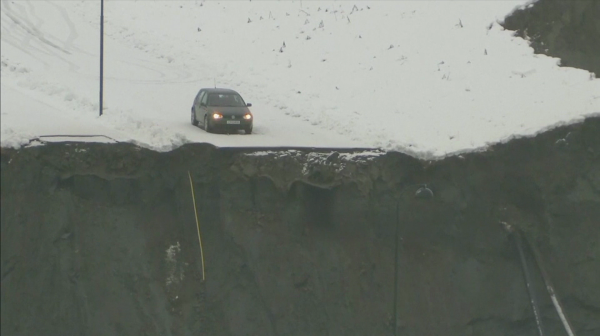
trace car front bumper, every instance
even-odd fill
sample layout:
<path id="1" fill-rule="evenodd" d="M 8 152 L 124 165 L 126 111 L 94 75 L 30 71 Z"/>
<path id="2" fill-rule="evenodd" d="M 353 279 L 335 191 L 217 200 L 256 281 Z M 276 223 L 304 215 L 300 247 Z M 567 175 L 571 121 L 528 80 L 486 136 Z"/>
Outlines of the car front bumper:
<path id="1" fill-rule="evenodd" d="M 251 119 L 248 120 L 241 117 L 237 116 L 233 118 L 229 116 L 225 116 L 220 119 L 213 119 L 209 121 L 211 126 L 216 129 L 245 129 L 252 128 L 253 124 L 253 120 Z"/>

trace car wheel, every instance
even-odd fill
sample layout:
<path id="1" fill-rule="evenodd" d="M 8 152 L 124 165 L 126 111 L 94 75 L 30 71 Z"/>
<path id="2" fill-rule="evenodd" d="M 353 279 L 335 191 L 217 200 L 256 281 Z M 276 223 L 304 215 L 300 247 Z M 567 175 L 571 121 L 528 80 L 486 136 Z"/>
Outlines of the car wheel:
<path id="1" fill-rule="evenodd" d="M 198 122 L 199 123 L 197 119 L 196 120 L 196 116 L 193 107 L 191 110 L 191 124 L 195 126 L 198 126 Z"/>
<path id="2" fill-rule="evenodd" d="M 248 135 L 252 133 L 252 127 L 249 127 L 244 129 L 245 133 L 246 134 Z"/>
<path id="3" fill-rule="evenodd" d="M 204 130 L 209 133 L 212 133 L 212 129 L 211 129 L 208 121 L 208 117 L 206 115 L 204 118 Z"/>

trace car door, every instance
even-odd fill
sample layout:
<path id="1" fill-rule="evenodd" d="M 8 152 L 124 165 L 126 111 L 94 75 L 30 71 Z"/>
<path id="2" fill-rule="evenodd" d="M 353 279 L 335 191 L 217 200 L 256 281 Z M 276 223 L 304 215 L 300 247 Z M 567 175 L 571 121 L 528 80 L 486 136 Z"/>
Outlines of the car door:
<path id="1" fill-rule="evenodd" d="M 201 98 L 205 91 L 201 90 L 200 90 L 195 98 L 193 102 L 192 111 L 194 112 L 196 119 L 197 120 L 201 120 L 199 117 L 199 107 Z"/>
<path id="2" fill-rule="evenodd" d="M 206 91 L 204 92 L 203 92 L 200 98 L 200 100 L 198 108 L 199 114 L 199 118 L 200 122 L 204 125 L 204 118 L 207 113 L 207 99 L 208 95 Z"/>

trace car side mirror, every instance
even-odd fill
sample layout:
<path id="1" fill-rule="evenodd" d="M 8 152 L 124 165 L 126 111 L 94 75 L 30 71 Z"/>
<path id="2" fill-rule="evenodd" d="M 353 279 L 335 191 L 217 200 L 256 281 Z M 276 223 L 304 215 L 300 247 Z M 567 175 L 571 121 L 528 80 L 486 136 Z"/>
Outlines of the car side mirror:
<path id="1" fill-rule="evenodd" d="M 253 105 L 251 103 L 247 103 L 247 107 L 251 107 Z"/>

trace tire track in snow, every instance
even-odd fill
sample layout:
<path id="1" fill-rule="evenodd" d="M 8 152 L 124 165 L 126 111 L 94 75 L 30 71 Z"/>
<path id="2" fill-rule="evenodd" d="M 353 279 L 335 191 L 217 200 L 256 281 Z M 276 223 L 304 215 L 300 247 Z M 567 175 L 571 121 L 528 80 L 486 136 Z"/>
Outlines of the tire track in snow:
<path id="1" fill-rule="evenodd" d="M 49 3 L 57 9 L 62 17 L 69 28 L 69 34 L 64 42 L 64 50 L 68 50 L 73 49 L 73 43 L 79 36 L 79 35 L 75 26 L 64 7 L 54 3 Z M 79 67 L 73 63 L 69 62 L 69 69 L 73 72 L 78 73 Z"/>
<path id="2" fill-rule="evenodd" d="M 159 78 L 155 79 L 135 79 L 112 76 L 105 76 L 106 79 L 127 82 L 134 83 L 157 84 L 180 84 L 201 82 L 204 79 L 201 79 L 191 76 L 187 70 L 185 75 L 180 74 L 186 70 L 181 70 L 177 67 L 170 66 L 144 60 L 138 60 L 136 62 L 121 60 L 121 62 L 130 66 L 140 68 L 158 74 Z M 141 62 L 149 63 L 151 66 L 142 65 Z M 175 76 L 170 76 L 166 73 L 175 73 Z M 162 66 L 163 70 L 160 69 Z"/>
<path id="3" fill-rule="evenodd" d="M 43 43 L 43 44 L 53 48 L 66 54 L 70 54 L 70 52 L 64 49 L 45 38 L 43 33 L 40 32 L 38 28 L 31 23 L 28 19 L 27 11 L 22 9 L 24 8 L 19 5 L 14 5 L 24 12 L 21 17 L 12 10 L 11 5 L 8 4 L 8 1 L 2 1 L 5 5 L 5 9 L 4 13 L 15 23 L 21 28 L 29 35 L 26 35 L 25 41 L 28 45 L 28 43 L 32 37 Z M 42 19 L 38 18 L 41 22 L 39 25 L 40 29 L 45 22 Z"/>
<path id="4" fill-rule="evenodd" d="M 51 3 L 60 13 L 68 27 L 69 27 L 69 34 L 66 39 L 64 43 L 64 47 L 62 47 L 66 50 L 72 49 L 73 43 L 73 41 L 79 37 L 79 35 L 76 28 L 74 24 L 70 18 L 65 8 L 54 3 Z"/>
<path id="5" fill-rule="evenodd" d="M 144 62 L 148 65 L 143 65 L 126 61 L 122 61 L 123 63 L 136 66 L 142 68 L 161 74 L 160 79 L 152 80 L 142 80 L 119 78 L 114 76 L 107 78 L 138 83 L 162 83 L 175 84 L 196 83 L 206 79 L 205 75 L 201 78 L 191 74 L 199 71 L 190 65 L 178 63 L 176 58 L 170 56 L 164 52 L 155 48 L 145 48 L 148 46 L 153 46 L 153 42 L 143 42 L 138 38 L 139 34 L 130 33 L 127 27 L 117 22 L 111 22 L 112 33 L 107 33 L 105 37 L 114 41 L 144 52 L 149 56 L 158 60 L 156 63 L 148 60 L 136 60 L 139 62 Z M 168 64 L 164 64 L 160 61 L 168 61 Z"/>
<path id="6" fill-rule="evenodd" d="M 57 45 L 45 37 L 41 31 L 46 22 L 43 19 L 36 15 L 34 7 L 29 0 L 26 2 L 28 7 L 30 8 L 29 13 L 25 6 L 18 4 L 9 5 L 7 1 L 3 1 L 5 10 L 3 11 L 16 25 L 22 29 L 25 33 L 22 39 L 22 49 L 37 49 L 48 54 L 56 57 L 63 61 L 69 66 L 69 70 L 78 74 L 79 66 L 65 58 L 62 54 L 72 55 L 70 51 Z M 75 27 L 68 17 L 66 10 L 57 5 L 51 4 L 57 7 L 62 16 L 67 16 L 67 24 L 71 31 L 66 43 L 71 43 L 78 36 Z M 40 41 L 43 49 L 37 48 L 29 43 L 33 39 Z M 11 7 L 14 5 L 21 13 L 17 14 Z M 31 16 L 37 20 L 35 25 L 31 22 Z"/>
<path id="7" fill-rule="evenodd" d="M 22 48 L 26 48 L 30 47 L 30 42 L 32 38 L 32 34 L 26 34 L 22 37 L 21 42 Z M 22 5 L 18 4 L 14 4 L 14 2 L 12 2 L 18 11 L 23 15 L 24 12 L 26 16 L 27 11 Z M 14 22 L 16 27 L 23 29 L 19 21 L 13 19 L 13 23 Z M 5 7 L 9 7 L 8 1 L 4 1 Z M 10 14 L 10 11 L 6 14 L 12 19 L 9 14 Z M 25 21 L 31 25 L 31 23 L 26 20 L 23 21 Z M 33 29 L 37 29 L 36 25 L 35 27 L 34 25 Z"/>
<path id="8" fill-rule="evenodd" d="M 15 42 L 10 40 L 6 38 L 6 34 L 2 34 L 3 38 L 2 37 L 3 42 L 4 42 L 12 46 L 16 49 L 20 50 L 24 53 L 28 55 L 39 62 L 44 65 L 45 69 L 49 69 L 51 67 L 50 66 L 47 62 L 31 53 L 29 50 L 24 49 Z"/>
<path id="9" fill-rule="evenodd" d="M 35 8 L 29 1 L 27 2 L 26 3 L 27 8 L 28 6 L 29 11 L 33 16 L 33 17 L 37 19 L 36 21 L 37 21 L 33 27 L 34 30 L 39 32 L 44 22 L 40 18 L 36 16 L 35 12 Z M 28 36 L 27 41 L 27 45 L 29 45 L 29 40 L 31 40 L 31 36 Z M 24 13 L 28 13 L 26 12 L 28 11 L 23 9 L 22 12 Z"/>
<path id="10" fill-rule="evenodd" d="M 122 63 L 127 64 L 130 66 L 137 67 L 156 73 L 159 75 L 159 79 L 151 80 L 134 80 L 126 78 L 121 78 L 113 76 L 109 77 L 106 77 L 107 79 L 124 81 L 135 82 L 151 83 L 158 82 L 163 82 L 163 79 L 167 77 L 167 75 L 163 72 L 155 68 L 128 61 L 121 61 Z"/>
<path id="11" fill-rule="evenodd" d="M 30 45 L 27 41 L 31 40 L 31 36 L 26 33 L 18 33 L 18 29 L 23 27 L 19 23 L 19 21 L 12 18 L 7 14 L 11 9 L 7 6 L 9 6 L 7 1 L 1 1 L 5 8 L 1 13 L 10 17 L 1 21 L 3 30 L 2 40 L 20 50 L 35 59 L 39 61 L 44 65 L 47 70 L 49 68 L 49 64 L 43 60 L 33 54 L 31 51 L 36 51 L 36 54 L 49 54 L 45 48 L 41 49 Z M 10 22 L 10 26 L 5 28 L 7 22 Z M 23 35 L 18 37 L 17 35 Z M 22 42 L 19 44 L 18 42 Z"/>

